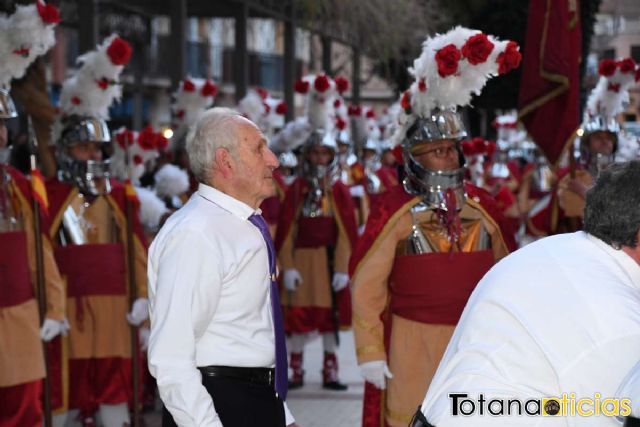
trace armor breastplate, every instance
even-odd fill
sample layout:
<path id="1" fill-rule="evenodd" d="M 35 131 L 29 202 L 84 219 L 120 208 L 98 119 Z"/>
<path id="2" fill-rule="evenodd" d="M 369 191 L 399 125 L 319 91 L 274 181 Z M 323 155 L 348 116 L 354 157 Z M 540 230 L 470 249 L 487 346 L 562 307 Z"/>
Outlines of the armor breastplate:
<path id="1" fill-rule="evenodd" d="M 457 251 L 456 246 L 452 249 L 445 228 L 440 224 L 437 213 L 422 202 L 411 208 L 412 227 L 409 236 L 400 243 L 396 251 L 396 255 L 413 255 L 437 252 Z M 460 248 L 462 252 L 467 252 L 491 249 L 491 239 L 481 219 L 461 218 L 461 225 Z"/>
<path id="2" fill-rule="evenodd" d="M 367 193 L 372 194 L 377 194 L 381 192 L 382 188 L 382 183 L 379 177 L 373 172 L 367 172 L 366 177 L 366 189 Z"/>
<path id="3" fill-rule="evenodd" d="M 332 216 L 331 209 L 328 202 L 328 191 L 320 185 L 319 180 L 314 178 L 315 179 L 310 180 L 310 186 L 309 191 L 305 194 L 301 214 L 302 217 L 310 217 L 312 218 L 324 216 Z"/>
<path id="4" fill-rule="evenodd" d="M 535 170 L 533 174 L 532 186 L 532 190 L 541 193 L 546 193 L 551 191 L 552 184 L 553 178 L 553 174 L 546 162 L 538 165 Z"/>
<path id="5" fill-rule="evenodd" d="M 73 201 L 65 208 L 62 219 L 62 223 L 59 232 L 59 242 L 61 246 L 74 245 L 81 245 L 99 243 L 115 243 L 119 241 L 118 236 L 118 228 L 108 203 L 103 199 L 95 199 L 92 205 L 87 201 L 85 196 L 81 193 L 79 193 L 76 200 Z"/>

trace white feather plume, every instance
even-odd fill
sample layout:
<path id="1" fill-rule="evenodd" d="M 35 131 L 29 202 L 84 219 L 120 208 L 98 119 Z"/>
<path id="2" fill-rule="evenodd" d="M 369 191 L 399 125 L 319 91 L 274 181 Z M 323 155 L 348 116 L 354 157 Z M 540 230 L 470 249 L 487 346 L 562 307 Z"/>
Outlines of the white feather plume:
<path id="1" fill-rule="evenodd" d="M 624 110 L 625 103 L 628 102 L 628 91 L 634 82 L 634 72 L 626 73 L 622 73 L 618 67 L 612 77 L 601 76 L 596 86 L 589 95 L 585 112 L 585 121 L 594 116 L 601 115 L 607 119 L 611 119 Z M 611 89 L 615 86 L 616 90 Z"/>
<path id="2" fill-rule="evenodd" d="M 139 218 L 142 225 L 148 230 L 156 230 L 158 227 L 162 216 L 169 211 L 164 202 L 158 197 L 154 191 L 143 187 L 134 187 L 140 202 Z"/>
<path id="3" fill-rule="evenodd" d="M 0 87 L 8 87 L 12 79 L 21 78 L 29 66 L 35 59 L 48 51 L 55 43 L 55 36 L 54 29 L 57 24 L 48 24 L 43 21 L 35 4 L 31 5 L 18 5 L 15 12 L 11 15 L 0 14 L 0 54 L 2 58 L 0 62 Z"/>
<path id="4" fill-rule="evenodd" d="M 489 42 L 493 44 L 493 49 L 485 61 L 477 64 L 473 64 L 463 57 L 458 61 L 458 69 L 454 74 L 443 77 L 439 74 L 437 62 L 435 58 L 437 51 L 449 45 L 453 45 L 460 51 L 467 40 L 483 32 L 462 27 L 456 27 L 446 33 L 427 38 L 423 44 L 422 54 L 415 60 L 410 72 L 416 79 L 411 88 L 412 94 L 412 105 L 415 114 L 424 116 L 429 114 L 433 108 L 448 109 L 468 105 L 473 95 L 479 94 L 490 77 L 498 75 L 499 65 L 497 61 L 498 56 L 506 49 L 508 41 L 501 41 L 490 35 L 486 35 Z M 417 84 L 422 80 L 426 86 L 426 90 L 420 91 Z"/>
<path id="5" fill-rule="evenodd" d="M 189 178 L 187 172 L 172 164 L 165 164 L 155 173 L 155 189 L 158 196 L 163 198 L 177 196 L 187 191 L 189 187 Z"/>
<path id="6" fill-rule="evenodd" d="M 64 115 L 84 115 L 109 120 L 108 110 L 114 100 L 120 99 L 122 88 L 118 81 L 119 76 L 124 68 L 124 65 L 117 65 L 112 62 L 107 52 L 112 43 L 118 38 L 118 34 L 113 34 L 106 39 L 94 50 L 81 55 L 77 61 L 80 66 L 76 74 L 66 80 L 63 84 L 60 96 L 60 109 Z M 104 82 L 104 86 L 100 86 L 100 82 Z"/>

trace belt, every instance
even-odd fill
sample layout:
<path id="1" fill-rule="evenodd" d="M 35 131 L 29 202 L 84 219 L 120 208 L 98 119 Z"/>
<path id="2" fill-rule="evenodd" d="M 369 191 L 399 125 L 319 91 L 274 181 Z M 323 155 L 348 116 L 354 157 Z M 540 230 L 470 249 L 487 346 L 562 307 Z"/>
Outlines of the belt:
<path id="1" fill-rule="evenodd" d="M 245 382 L 273 387 L 275 383 L 275 368 L 236 367 L 224 366 L 206 366 L 198 368 L 204 376 L 212 377 L 225 378 L 240 380 Z"/>

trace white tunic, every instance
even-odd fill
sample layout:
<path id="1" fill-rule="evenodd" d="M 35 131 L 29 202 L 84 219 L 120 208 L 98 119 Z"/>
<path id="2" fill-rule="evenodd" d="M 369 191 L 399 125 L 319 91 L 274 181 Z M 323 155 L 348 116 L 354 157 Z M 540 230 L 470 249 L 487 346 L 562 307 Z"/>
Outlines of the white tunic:
<path id="1" fill-rule="evenodd" d="M 464 393 L 476 401 L 482 392 L 486 402 L 494 398 L 526 400 L 575 393 L 575 398 L 614 397 L 622 380 L 640 358 L 640 266 L 629 255 L 582 231 L 543 239 L 518 250 L 494 266 L 479 283 L 468 302 L 421 407 L 428 421 L 437 427 L 498 425 L 547 426 L 620 426 L 615 418 L 602 416 L 580 417 L 491 416 L 484 410 L 484 415 L 454 416 L 451 393 Z M 465 411 L 469 412 L 471 406 L 467 404 Z"/>

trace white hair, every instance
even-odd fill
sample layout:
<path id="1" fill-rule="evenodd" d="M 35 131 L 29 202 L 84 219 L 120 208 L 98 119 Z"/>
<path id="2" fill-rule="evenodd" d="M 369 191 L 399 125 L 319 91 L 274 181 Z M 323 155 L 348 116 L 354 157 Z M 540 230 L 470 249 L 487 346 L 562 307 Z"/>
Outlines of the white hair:
<path id="1" fill-rule="evenodd" d="M 235 157 L 238 143 L 236 136 L 236 131 L 232 128 L 237 124 L 233 123 L 242 115 L 231 108 L 216 107 L 211 109 L 204 111 L 190 130 L 186 140 L 186 149 L 188 156 L 191 170 L 197 180 L 202 183 L 210 185 L 212 168 L 215 158 L 215 153 L 218 148 L 222 148 L 226 149 Z"/>

